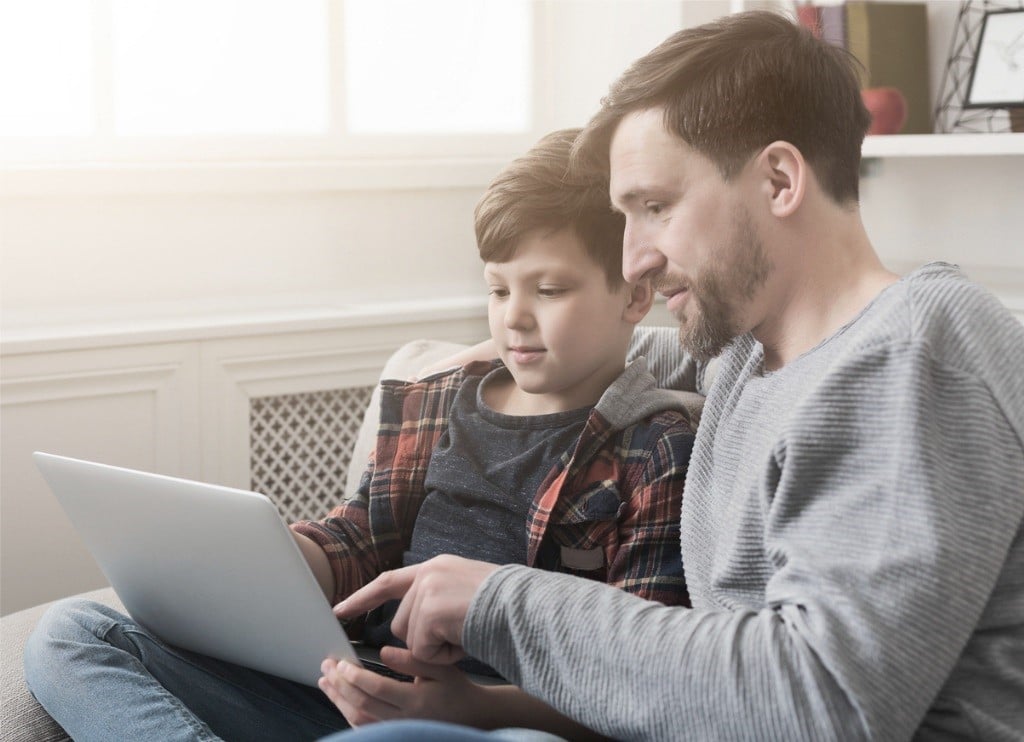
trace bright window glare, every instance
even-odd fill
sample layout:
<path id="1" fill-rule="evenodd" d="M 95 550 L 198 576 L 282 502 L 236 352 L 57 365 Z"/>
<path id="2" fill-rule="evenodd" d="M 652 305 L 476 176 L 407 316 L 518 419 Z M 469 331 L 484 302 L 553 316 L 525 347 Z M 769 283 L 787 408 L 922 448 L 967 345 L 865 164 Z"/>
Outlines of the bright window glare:
<path id="1" fill-rule="evenodd" d="M 115 131 L 122 135 L 256 134 L 316 134 L 328 130 L 328 32 L 326 0 L 112 0 Z"/>
<path id="2" fill-rule="evenodd" d="M 0 0 L 0 135 L 15 136 L 87 135 L 95 130 L 95 115 L 93 81 L 91 5 L 83 0 Z"/>
<path id="3" fill-rule="evenodd" d="M 529 129 L 531 89 L 531 16 L 529 0 L 348 0 L 344 4 L 347 122 L 349 131 L 356 133 L 518 132 Z"/>

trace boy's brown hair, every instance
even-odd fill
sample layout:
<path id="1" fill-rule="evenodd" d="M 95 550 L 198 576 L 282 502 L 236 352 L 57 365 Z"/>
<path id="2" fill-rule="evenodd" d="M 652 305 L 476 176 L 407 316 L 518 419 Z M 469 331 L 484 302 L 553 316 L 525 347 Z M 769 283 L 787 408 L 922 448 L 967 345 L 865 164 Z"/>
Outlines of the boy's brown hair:
<path id="1" fill-rule="evenodd" d="M 487 187 L 474 211 L 476 238 L 481 258 L 486 262 L 502 263 L 511 260 L 520 242 L 535 231 L 555 232 L 569 227 L 581 241 L 588 256 L 605 271 L 609 287 L 615 289 L 624 282 L 622 271 L 622 245 L 625 222 L 622 215 L 611 210 L 607 174 L 590 168 L 579 170 L 572 160 L 573 145 L 582 129 L 572 128 L 555 131 L 545 136 L 523 156 L 513 161 Z"/>
<path id="2" fill-rule="evenodd" d="M 854 58 L 842 49 L 816 39 L 812 33 L 783 16 L 762 10 L 726 16 L 714 22 L 678 32 L 632 64 L 614 84 L 577 142 L 577 159 L 606 172 L 610 142 L 621 119 L 634 112 L 663 107 L 666 128 L 713 162 L 727 181 L 739 173 L 750 158 L 773 141 L 784 140 L 799 149 L 827 194 L 839 205 L 859 199 L 860 151 L 871 118 L 861 99 Z"/>

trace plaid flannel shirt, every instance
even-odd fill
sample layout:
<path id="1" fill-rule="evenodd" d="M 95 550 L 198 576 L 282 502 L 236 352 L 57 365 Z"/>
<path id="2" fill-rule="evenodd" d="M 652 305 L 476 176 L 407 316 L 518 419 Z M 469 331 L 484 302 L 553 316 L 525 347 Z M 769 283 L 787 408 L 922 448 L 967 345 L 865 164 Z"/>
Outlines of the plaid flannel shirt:
<path id="1" fill-rule="evenodd" d="M 575 446 L 556 463 L 533 498 L 527 521 L 527 566 L 582 575 L 668 605 L 689 605 L 680 553 L 680 511 L 684 481 L 694 438 L 688 418 L 678 410 L 660 412 L 618 431 L 595 408 L 590 415 Z M 468 376 L 484 376 L 500 362 L 478 362 L 415 382 L 382 381 L 381 414 L 375 450 L 356 494 L 318 521 L 301 521 L 291 527 L 318 543 L 327 554 L 336 582 L 336 603 L 384 571 L 399 568 L 410 543 L 417 514 L 426 495 L 424 481 L 432 452 L 447 426 L 449 413 L 457 391 Z"/>

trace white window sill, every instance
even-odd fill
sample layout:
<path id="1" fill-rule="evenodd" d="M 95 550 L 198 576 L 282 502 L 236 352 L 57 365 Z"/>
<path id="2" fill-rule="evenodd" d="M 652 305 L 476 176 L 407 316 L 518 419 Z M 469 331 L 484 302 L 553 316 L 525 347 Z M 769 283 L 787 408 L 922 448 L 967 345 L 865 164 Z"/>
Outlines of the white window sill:
<path id="1" fill-rule="evenodd" d="M 174 193 L 259 193 L 472 188 L 483 188 L 507 163 L 508 157 L 448 157 L 422 158 L 267 161 L 123 164 L 119 163 L 90 163 L 48 166 L 44 165 L 7 166 L 0 169 L 0 197 L 31 197 L 61 195 L 112 195 Z"/>
<path id="2" fill-rule="evenodd" d="M 373 327 L 398 324 L 441 322 L 469 318 L 486 318 L 487 297 L 477 295 L 403 301 L 397 300 L 347 302 L 336 294 L 308 294 L 300 296 L 149 304 L 102 308 L 72 307 L 43 311 L 4 311 L 0 341 L 0 356 L 158 343 L 182 342 L 286 333 L 327 331 L 355 327 Z"/>

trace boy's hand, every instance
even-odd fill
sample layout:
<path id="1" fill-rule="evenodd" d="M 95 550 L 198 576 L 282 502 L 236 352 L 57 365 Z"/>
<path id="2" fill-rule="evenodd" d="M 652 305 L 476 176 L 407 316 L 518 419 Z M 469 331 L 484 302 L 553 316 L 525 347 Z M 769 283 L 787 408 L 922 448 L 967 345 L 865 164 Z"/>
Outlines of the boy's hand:
<path id="1" fill-rule="evenodd" d="M 392 669 L 417 677 L 413 682 L 403 682 L 348 663 L 326 659 L 321 666 L 323 675 L 317 684 L 342 713 L 353 727 L 384 720 L 406 718 L 431 719 L 476 726 L 484 720 L 477 715 L 489 706 L 482 697 L 487 691 L 470 680 L 458 669 L 444 665 L 432 665 L 415 660 L 409 651 L 395 647 L 383 647 L 380 658 Z"/>
<path id="2" fill-rule="evenodd" d="M 497 565 L 449 555 L 442 555 L 422 563 L 384 573 L 334 607 L 335 614 L 342 618 L 360 615 L 391 599 L 402 599 L 391 624 L 392 634 L 404 640 L 415 659 L 434 664 L 451 664 L 465 656 L 462 646 L 462 632 L 467 613 L 478 588 L 489 575 L 498 569 Z"/>

